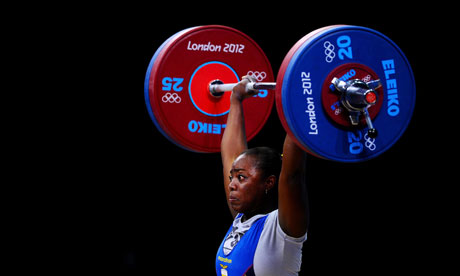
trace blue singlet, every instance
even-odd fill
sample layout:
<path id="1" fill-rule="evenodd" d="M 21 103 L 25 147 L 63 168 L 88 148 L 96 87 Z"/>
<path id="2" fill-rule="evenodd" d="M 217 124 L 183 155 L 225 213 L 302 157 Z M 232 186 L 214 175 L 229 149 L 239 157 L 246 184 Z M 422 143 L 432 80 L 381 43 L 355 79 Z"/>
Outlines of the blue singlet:
<path id="1" fill-rule="evenodd" d="M 253 264 L 254 257 L 260 236 L 264 227 L 265 221 L 268 215 L 265 215 L 254 222 L 251 227 L 241 238 L 229 254 L 225 256 L 223 248 L 226 237 L 222 242 L 217 253 L 216 260 L 216 272 L 218 276 L 233 276 L 254 275 Z M 229 235 L 232 229 L 233 224 L 228 231 L 225 237 Z M 243 215 L 239 214 L 236 219 Z"/>

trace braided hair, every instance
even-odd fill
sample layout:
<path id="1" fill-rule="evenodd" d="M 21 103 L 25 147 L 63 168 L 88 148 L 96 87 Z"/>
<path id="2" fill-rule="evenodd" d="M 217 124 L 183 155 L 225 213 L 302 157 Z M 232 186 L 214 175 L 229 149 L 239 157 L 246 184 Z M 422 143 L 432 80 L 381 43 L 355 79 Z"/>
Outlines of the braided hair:
<path id="1" fill-rule="evenodd" d="M 278 180 L 281 170 L 281 165 L 282 161 L 281 156 L 277 151 L 271 148 L 267 147 L 256 147 L 245 150 L 242 154 L 249 156 L 252 156 L 256 161 L 256 168 L 262 171 L 262 174 L 264 178 L 274 175 Z"/>

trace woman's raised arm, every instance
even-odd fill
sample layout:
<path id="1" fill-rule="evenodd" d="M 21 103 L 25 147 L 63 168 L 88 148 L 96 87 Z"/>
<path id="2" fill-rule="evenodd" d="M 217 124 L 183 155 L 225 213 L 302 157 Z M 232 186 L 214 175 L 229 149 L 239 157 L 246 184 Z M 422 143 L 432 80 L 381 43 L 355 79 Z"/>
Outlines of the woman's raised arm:
<path id="1" fill-rule="evenodd" d="M 301 237 L 306 233 L 308 225 L 308 212 L 307 193 L 305 176 L 306 162 L 306 153 L 293 142 L 289 135 L 286 135 L 283 150 L 282 168 L 279 181 L 278 208 L 279 222 L 282 230 L 288 235 L 292 237 Z"/>
<path id="2" fill-rule="evenodd" d="M 229 191 L 228 186 L 230 182 L 229 178 L 230 172 L 233 162 L 243 151 L 247 149 L 247 142 L 245 128 L 243 109 L 243 100 L 254 95 L 255 91 L 246 91 L 246 85 L 249 81 L 249 78 L 245 76 L 233 89 L 230 100 L 230 109 L 225 130 L 223 136 L 221 143 L 221 155 L 223 166 L 224 187 L 225 189 L 227 202 L 233 217 L 237 216 L 236 213 L 231 207 L 229 203 Z"/>

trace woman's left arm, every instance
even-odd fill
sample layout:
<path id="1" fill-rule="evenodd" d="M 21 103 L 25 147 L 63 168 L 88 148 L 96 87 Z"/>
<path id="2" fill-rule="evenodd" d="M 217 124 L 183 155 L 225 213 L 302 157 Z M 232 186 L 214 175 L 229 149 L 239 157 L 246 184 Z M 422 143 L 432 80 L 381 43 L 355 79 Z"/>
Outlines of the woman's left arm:
<path id="1" fill-rule="evenodd" d="M 278 190 L 279 190 L 278 199 L 278 210 L 279 222 L 282 230 L 288 235 L 292 237 L 301 237 L 307 232 L 308 224 L 308 211 L 307 192 L 305 176 L 306 162 L 306 153 L 293 142 L 289 135 L 286 136 L 283 148 L 283 158 Z"/>

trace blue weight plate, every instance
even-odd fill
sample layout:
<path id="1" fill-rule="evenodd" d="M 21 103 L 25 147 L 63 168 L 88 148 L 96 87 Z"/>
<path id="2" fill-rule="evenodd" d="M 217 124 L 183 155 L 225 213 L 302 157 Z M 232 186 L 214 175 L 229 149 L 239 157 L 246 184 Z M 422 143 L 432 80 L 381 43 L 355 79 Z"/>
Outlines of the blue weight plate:
<path id="1" fill-rule="evenodd" d="M 279 69 L 277 78 L 276 82 L 279 84 L 283 83 L 286 70 L 293 56 L 302 45 L 316 36 L 320 34 L 324 31 L 329 29 L 344 25 L 331 25 L 313 31 L 308 34 L 300 39 L 290 50 L 286 55 Z M 284 115 L 282 96 L 282 85 L 277 85 L 276 90 L 276 107 L 279 118 L 282 125 L 286 131 L 297 145 L 303 148 L 303 150 L 315 156 L 320 157 L 299 141 L 295 134 L 291 129 L 287 121 L 288 118 Z"/>
<path id="2" fill-rule="evenodd" d="M 415 105 L 415 82 L 412 70 L 406 57 L 397 45 L 384 35 L 374 30 L 368 28 L 355 26 L 335 26 L 331 28 L 326 28 L 318 34 L 307 39 L 295 52 L 292 57 L 284 61 L 287 65 L 282 77 L 281 90 L 279 96 L 281 103 L 285 123 L 297 141 L 307 150 L 325 159 L 343 162 L 359 162 L 374 158 L 389 149 L 402 136 L 410 121 Z M 361 64 L 363 68 L 368 68 L 378 76 L 383 86 L 383 96 L 378 101 L 383 101 L 380 110 L 373 120 L 374 127 L 378 130 L 379 136 L 374 139 L 367 136 L 367 128 L 365 124 L 358 127 L 345 127 L 336 123 L 329 117 L 322 104 L 322 88 L 326 79 L 330 79 L 330 74 L 335 68 L 349 64 Z"/>

